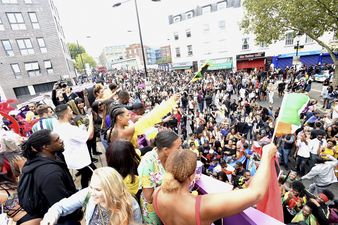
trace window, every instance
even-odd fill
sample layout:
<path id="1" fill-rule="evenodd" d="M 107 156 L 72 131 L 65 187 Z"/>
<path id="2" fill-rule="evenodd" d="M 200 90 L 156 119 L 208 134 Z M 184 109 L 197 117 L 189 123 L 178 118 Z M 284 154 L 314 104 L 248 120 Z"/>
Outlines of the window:
<path id="1" fill-rule="evenodd" d="M 4 4 L 17 4 L 18 3 L 17 0 L 2 0 L 0 1 Z"/>
<path id="2" fill-rule="evenodd" d="M 17 79 L 22 77 L 21 71 L 18 63 L 14 63 L 16 64 L 11 64 L 11 67 L 14 74 L 15 78 L 17 78 Z"/>
<path id="3" fill-rule="evenodd" d="M 52 65 L 51 60 L 44 60 L 44 66 L 47 72 L 47 74 L 52 74 L 54 72 L 53 69 Z"/>
<path id="4" fill-rule="evenodd" d="M 45 83 L 33 85 L 33 86 L 35 93 L 39 93 L 50 92 L 52 90 L 55 83 L 56 82 L 47 82 L 49 83 Z"/>
<path id="5" fill-rule="evenodd" d="M 188 56 L 192 56 L 193 55 L 192 46 L 193 45 L 187 45 L 187 48 Z"/>
<path id="6" fill-rule="evenodd" d="M 22 55 L 26 55 L 33 54 L 35 53 L 30 39 L 17 39 L 17 43 L 19 47 L 21 54 Z"/>
<path id="7" fill-rule="evenodd" d="M 187 30 L 186 31 L 186 37 L 190 38 L 191 36 L 191 30 L 189 29 Z"/>
<path id="8" fill-rule="evenodd" d="M 32 4 L 32 0 L 24 0 L 25 4 Z"/>
<path id="9" fill-rule="evenodd" d="M 175 49 L 176 53 L 176 57 L 180 57 L 181 56 L 180 53 L 180 48 L 178 47 L 176 48 Z"/>
<path id="10" fill-rule="evenodd" d="M 249 38 L 243 38 L 242 41 L 242 50 L 246 50 L 249 49 Z"/>
<path id="11" fill-rule="evenodd" d="M 5 30 L 4 27 L 3 23 L 0 17 L 0 31 L 4 31 Z"/>
<path id="12" fill-rule="evenodd" d="M 174 23 L 180 22 L 181 20 L 181 16 L 175 16 L 174 19 Z"/>
<path id="13" fill-rule="evenodd" d="M 30 12 L 28 13 L 33 29 L 40 29 L 40 27 L 37 16 L 35 12 Z"/>
<path id="14" fill-rule="evenodd" d="M 225 29 L 225 20 L 222 20 L 218 22 L 218 26 L 221 31 L 224 31 Z"/>
<path id="15" fill-rule="evenodd" d="M 22 13 L 6 13 L 8 19 L 11 26 L 12 30 L 26 30 L 26 26 L 23 18 Z"/>
<path id="16" fill-rule="evenodd" d="M 45 38 L 39 37 L 41 38 L 37 38 L 37 40 L 41 53 L 47 53 L 47 50 L 46 45 L 44 39 Z"/>
<path id="17" fill-rule="evenodd" d="M 178 33 L 174 33 L 174 40 L 178 40 L 179 38 L 179 37 Z"/>
<path id="18" fill-rule="evenodd" d="M 22 86 L 24 87 L 19 87 L 13 88 L 14 91 L 17 98 L 23 96 L 30 95 L 30 94 L 29 90 L 27 86 Z"/>
<path id="19" fill-rule="evenodd" d="M 315 41 L 307 35 L 306 34 L 305 43 L 308 44 L 312 43 Z"/>
<path id="20" fill-rule="evenodd" d="M 204 24 L 203 27 L 203 31 L 205 32 L 209 32 L 210 29 L 209 24 Z"/>
<path id="21" fill-rule="evenodd" d="M 190 19 L 193 18 L 194 14 L 193 11 L 190 11 L 185 14 L 186 15 L 186 19 Z"/>
<path id="22" fill-rule="evenodd" d="M 222 10 L 226 8 L 226 1 L 221 1 L 223 2 L 218 2 L 217 5 L 217 10 Z"/>
<path id="23" fill-rule="evenodd" d="M 293 34 L 291 32 L 289 33 L 287 33 L 285 39 L 285 45 L 293 45 L 293 39 L 294 41 Z"/>
<path id="24" fill-rule="evenodd" d="M 202 14 L 206 14 L 211 12 L 211 6 L 210 5 L 202 7 Z"/>
<path id="25" fill-rule="evenodd" d="M 6 53 L 7 56 L 14 56 L 14 54 L 12 46 L 9 40 L 2 40 L 2 44 Z"/>
<path id="26" fill-rule="evenodd" d="M 27 74 L 31 77 L 38 76 L 42 73 L 40 73 L 40 68 L 38 62 L 27 62 L 29 63 L 25 63 L 25 69 L 27 72 Z"/>

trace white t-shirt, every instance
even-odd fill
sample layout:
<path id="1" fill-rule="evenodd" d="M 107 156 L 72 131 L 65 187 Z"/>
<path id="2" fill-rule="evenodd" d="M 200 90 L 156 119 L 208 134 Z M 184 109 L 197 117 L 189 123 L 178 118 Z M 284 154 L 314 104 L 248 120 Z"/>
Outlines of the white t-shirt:
<path id="1" fill-rule="evenodd" d="M 310 140 L 309 144 L 310 152 L 313 154 L 317 155 L 318 153 L 319 145 L 320 145 L 320 141 L 316 138 L 311 140 Z M 322 139 L 322 145 L 321 145 L 322 147 L 326 147 L 327 143 L 325 139 Z"/>
<path id="2" fill-rule="evenodd" d="M 299 147 L 297 154 L 297 155 L 305 158 L 309 158 L 310 156 L 310 152 L 309 141 L 308 144 L 306 144 L 300 140 L 298 140 L 297 143 L 298 149 Z"/>
<path id="3" fill-rule="evenodd" d="M 87 131 L 80 128 L 69 123 L 63 123 L 57 122 L 54 127 L 53 131 L 57 133 L 63 141 L 65 150 L 63 153 L 64 157 L 65 157 L 66 163 L 69 169 L 81 169 L 89 165 L 91 161 L 90 155 L 86 143 L 89 137 L 89 133 Z"/>

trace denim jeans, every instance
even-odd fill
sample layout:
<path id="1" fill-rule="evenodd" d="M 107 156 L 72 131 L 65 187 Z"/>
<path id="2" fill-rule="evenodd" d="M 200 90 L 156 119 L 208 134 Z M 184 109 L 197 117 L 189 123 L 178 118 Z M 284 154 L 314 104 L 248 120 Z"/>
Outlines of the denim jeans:
<path id="1" fill-rule="evenodd" d="M 288 159 L 291 149 L 287 149 L 283 148 L 282 149 L 281 151 L 284 163 L 285 166 L 288 166 L 288 162 L 289 160 Z"/>

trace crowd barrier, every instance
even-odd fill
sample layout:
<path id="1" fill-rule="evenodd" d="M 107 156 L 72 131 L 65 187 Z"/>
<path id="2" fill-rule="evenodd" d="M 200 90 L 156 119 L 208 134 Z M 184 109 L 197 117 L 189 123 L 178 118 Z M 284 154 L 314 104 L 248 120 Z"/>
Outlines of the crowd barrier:
<path id="1" fill-rule="evenodd" d="M 236 215 L 231 216 L 218 221 L 213 222 L 216 225 L 283 225 L 285 224 L 265 214 L 260 211 L 251 207 Z M 196 183 L 196 187 L 199 193 L 200 194 L 217 193 L 227 191 L 231 192 L 233 187 L 229 184 L 220 181 L 211 177 L 204 175 L 202 175 L 200 179 Z M 203 205 L 203 200 L 202 203 Z M 270 206 L 273 207 L 275 206 Z"/>

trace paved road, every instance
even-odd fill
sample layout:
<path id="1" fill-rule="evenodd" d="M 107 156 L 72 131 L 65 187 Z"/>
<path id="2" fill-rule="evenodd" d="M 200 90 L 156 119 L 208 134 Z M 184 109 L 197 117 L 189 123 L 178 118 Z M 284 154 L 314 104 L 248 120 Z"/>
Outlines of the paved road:
<path id="1" fill-rule="evenodd" d="M 312 88 L 310 92 L 309 93 L 310 98 L 312 99 L 316 99 L 321 106 L 323 102 L 321 96 L 320 96 L 322 88 L 322 83 L 313 82 L 312 84 Z M 278 92 L 277 91 L 274 95 L 274 101 L 273 108 L 275 109 L 281 106 L 281 104 L 283 97 L 279 97 L 278 94 Z M 263 101 L 259 103 L 264 107 L 268 107 L 269 106 L 268 101 Z"/>

